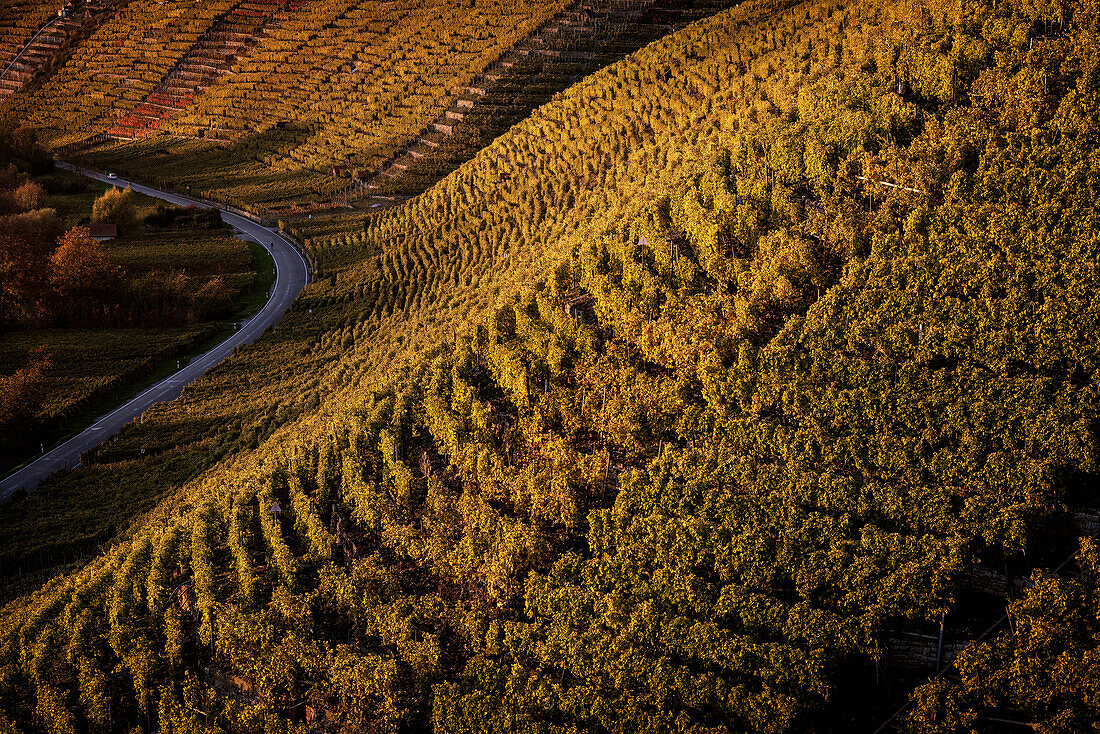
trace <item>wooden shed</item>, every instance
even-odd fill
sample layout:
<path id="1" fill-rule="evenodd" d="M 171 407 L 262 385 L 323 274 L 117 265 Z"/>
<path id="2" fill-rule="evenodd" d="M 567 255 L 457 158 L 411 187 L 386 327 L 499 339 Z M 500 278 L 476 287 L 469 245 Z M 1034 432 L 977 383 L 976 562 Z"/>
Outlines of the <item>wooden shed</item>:
<path id="1" fill-rule="evenodd" d="M 118 229 L 116 224 L 110 223 L 100 223 L 98 224 L 90 224 L 89 227 L 90 236 L 98 241 L 102 242 L 116 239 L 118 235 Z"/>
<path id="2" fill-rule="evenodd" d="M 565 313 L 579 325 L 596 325 L 598 321 L 595 309 L 595 298 L 585 290 L 577 290 L 567 297 L 565 303 Z"/>

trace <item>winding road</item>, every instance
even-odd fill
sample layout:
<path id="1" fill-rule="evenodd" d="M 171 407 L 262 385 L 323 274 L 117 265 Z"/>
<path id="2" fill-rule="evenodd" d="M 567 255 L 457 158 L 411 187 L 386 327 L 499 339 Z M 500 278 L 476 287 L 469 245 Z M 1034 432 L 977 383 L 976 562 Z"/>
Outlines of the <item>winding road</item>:
<path id="1" fill-rule="evenodd" d="M 0 502 L 6 501 L 18 488 L 30 492 L 46 477 L 57 470 L 79 466 L 81 454 L 109 438 L 155 403 L 173 400 L 180 395 L 184 387 L 229 356 L 235 347 L 254 341 L 270 326 L 278 322 L 305 286 L 309 276 L 309 268 L 303 256 L 278 229 L 263 226 L 253 221 L 222 209 L 222 218 L 228 224 L 262 245 L 273 257 L 276 269 L 276 280 L 269 299 L 263 308 L 242 325 L 237 332 L 207 352 L 194 358 L 182 369 L 152 386 L 96 421 L 77 436 L 71 438 L 4 478 L 0 483 Z M 184 206 L 195 205 L 205 208 L 212 208 L 210 204 L 118 179 L 109 181 L 106 174 L 89 171 L 58 162 L 58 166 L 101 181 L 122 186 L 128 185 L 136 192 Z"/>

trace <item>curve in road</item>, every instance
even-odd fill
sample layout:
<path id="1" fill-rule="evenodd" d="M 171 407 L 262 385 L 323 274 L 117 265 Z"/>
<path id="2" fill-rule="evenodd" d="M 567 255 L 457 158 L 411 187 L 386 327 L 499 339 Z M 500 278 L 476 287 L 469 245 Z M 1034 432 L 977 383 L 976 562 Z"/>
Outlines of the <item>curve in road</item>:
<path id="1" fill-rule="evenodd" d="M 234 334 L 207 352 L 193 359 L 182 369 L 145 390 L 111 412 L 101 417 L 79 434 L 67 440 L 0 481 L 0 502 L 7 500 L 17 489 L 32 491 L 46 477 L 57 470 L 79 466 L 81 454 L 109 438 L 155 403 L 172 400 L 180 395 L 184 387 L 229 356 L 235 347 L 253 342 L 270 326 L 277 323 L 305 286 L 309 276 L 308 265 L 300 252 L 279 230 L 261 225 L 246 218 L 222 209 L 222 217 L 225 222 L 265 247 L 274 259 L 276 270 L 276 280 L 267 303 Z M 205 208 L 218 208 L 204 202 L 118 179 L 108 179 L 107 175 L 59 163 L 58 166 L 104 182 L 122 186 L 129 185 L 134 191 L 182 206 L 196 205 Z"/>

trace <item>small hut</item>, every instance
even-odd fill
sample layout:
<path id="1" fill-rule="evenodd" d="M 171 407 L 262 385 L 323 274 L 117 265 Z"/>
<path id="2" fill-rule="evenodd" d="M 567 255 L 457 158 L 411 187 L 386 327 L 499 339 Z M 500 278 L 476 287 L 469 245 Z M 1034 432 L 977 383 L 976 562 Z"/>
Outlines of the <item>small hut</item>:
<path id="1" fill-rule="evenodd" d="M 89 232 L 91 237 L 99 242 L 103 242 L 113 240 L 118 237 L 118 228 L 116 224 L 112 223 L 98 223 L 89 225 Z"/>
<path id="2" fill-rule="evenodd" d="M 565 314 L 573 319 L 577 325 L 597 325 L 597 318 L 595 308 L 595 298 L 585 290 L 577 290 L 567 297 L 565 303 Z"/>

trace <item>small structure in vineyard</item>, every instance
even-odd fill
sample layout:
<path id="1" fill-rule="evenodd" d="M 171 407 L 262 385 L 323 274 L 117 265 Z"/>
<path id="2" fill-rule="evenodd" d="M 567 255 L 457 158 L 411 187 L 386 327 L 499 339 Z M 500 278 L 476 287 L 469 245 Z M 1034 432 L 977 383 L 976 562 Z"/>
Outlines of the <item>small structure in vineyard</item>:
<path id="1" fill-rule="evenodd" d="M 567 297 L 565 303 L 565 314 L 573 319 L 577 325 L 596 325 L 598 320 L 596 314 L 594 297 L 585 290 L 577 290 Z"/>
<path id="2" fill-rule="evenodd" d="M 103 242 L 113 240 L 118 237 L 118 228 L 116 224 L 112 223 L 98 223 L 89 225 L 89 232 L 91 237 L 99 242 Z"/>

